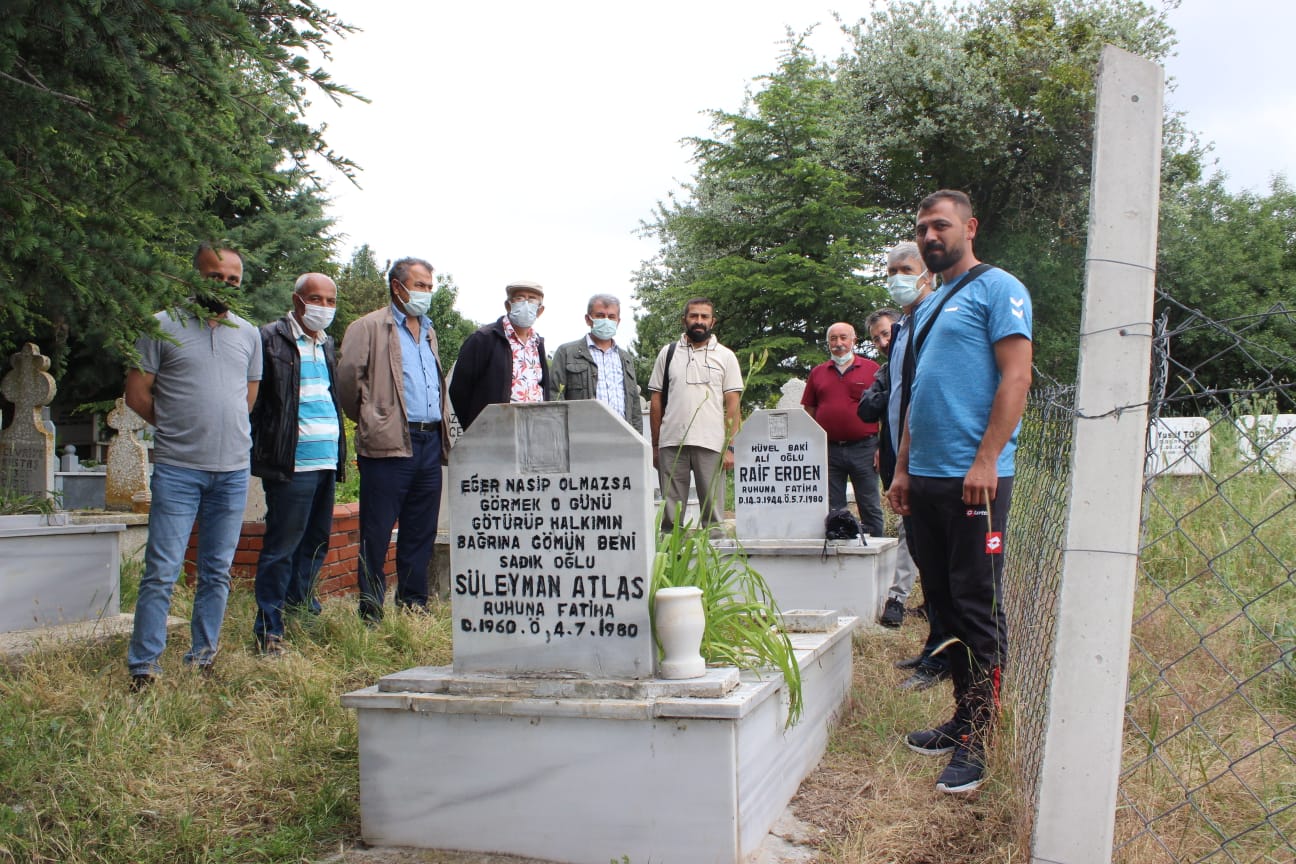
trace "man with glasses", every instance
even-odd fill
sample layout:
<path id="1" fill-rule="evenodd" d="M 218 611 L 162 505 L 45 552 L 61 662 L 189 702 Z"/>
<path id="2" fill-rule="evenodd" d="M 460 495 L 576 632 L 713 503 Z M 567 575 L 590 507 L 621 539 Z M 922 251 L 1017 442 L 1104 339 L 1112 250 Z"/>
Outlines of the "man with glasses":
<path id="1" fill-rule="evenodd" d="M 338 368 L 337 385 L 344 414 L 356 423 L 355 444 L 360 480 L 359 614 L 370 625 L 382 619 L 386 586 L 385 563 L 394 525 L 398 521 L 395 605 L 421 612 L 428 602 L 428 570 L 437 529 L 442 481 L 442 466 L 449 452 L 446 387 L 438 352 L 437 334 L 427 314 L 435 288 L 432 265 L 419 258 L 402 258 L 392 265 L 388 275 L 391 303 L 352 322 L 344 336 Z"/>
<path id="2" fill-rule="evenodd" d="M 552 397 L 552 383 L 543 338 L 534 330 L 534 324 L 544 310 L 544 289 L 540 284 L 530 281 L 515 281 L 506 286 L 505 314 L 495 321 L 479 328 L 464 341 L 453 369 L 449 395 L 462 429 L 467 430 L 487 405 L 549 401 Z"/>
<path id="3" fill-rule="evenodd" d="M 734 461 L 732 441 L 741 424 L 740 395 L 744 385 L 735 353 L 720 344 L 712 332 L 717 321 L 713 301 L 699 297 L 688 300 L 682 320 L 685 331 L 679 340 L 661 348 L 649 382 L 650 400 L 650 428 L 654 457 L 665 505 L 661 529 L 668 532 L 683 515 L 692 476 L 699 497 L 701 525 L 715 525 L 723 519 L 725 487 L 723 471 L 732 469 Z"/>

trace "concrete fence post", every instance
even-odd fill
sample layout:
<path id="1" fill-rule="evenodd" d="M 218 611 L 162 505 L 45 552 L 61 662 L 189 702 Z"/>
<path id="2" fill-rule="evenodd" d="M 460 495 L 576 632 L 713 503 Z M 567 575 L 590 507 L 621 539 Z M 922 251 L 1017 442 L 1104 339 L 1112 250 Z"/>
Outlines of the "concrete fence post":
<path id="1" fill-rule="evenodd" d="M 1130 634 L 1138 554 L 1155 277 L 1163 109 L 1164 73 L 1158 65 L 1108 45 L 1102 53 L 1099 71 L 1088 242 L 1068 514 L 1038 805 L 1032 847 L 1033 863 L 1097 864 L 1111 860 L 1118 781 L 1121 765 Z"/>

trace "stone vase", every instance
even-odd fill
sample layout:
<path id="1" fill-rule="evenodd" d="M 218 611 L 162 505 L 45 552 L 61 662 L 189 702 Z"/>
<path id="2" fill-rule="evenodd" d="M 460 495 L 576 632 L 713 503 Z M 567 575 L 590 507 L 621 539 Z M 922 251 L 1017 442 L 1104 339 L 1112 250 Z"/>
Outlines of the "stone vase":
<path id="1" fill-rule="evenodd" d="M 654 595 L 655 633 L 663 655 L 659 665 L 659 677 L 666 679 L 684 679 L 702 677 L 705 673 L 705 662 L 699 652 L 705 625 L 701 589 L 695 586 L 660 588 Z"/>

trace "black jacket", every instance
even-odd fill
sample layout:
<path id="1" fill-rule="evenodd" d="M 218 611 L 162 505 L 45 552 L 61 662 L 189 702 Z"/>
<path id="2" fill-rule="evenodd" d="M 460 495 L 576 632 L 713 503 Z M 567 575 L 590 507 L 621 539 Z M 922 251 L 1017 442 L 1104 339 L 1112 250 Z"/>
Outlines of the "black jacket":
<path id="1" fill-rule="evenodd" d="M 464 341 L 451 374 L 449 397 L 461 428 L 465 431 L 488 404 L 510 403 L 511 397 L 513 360 L 512 351 L 501 319 L 482 326 Z M 549 369 L 543 338 L 537 335 L 543 397 L 547 402 L 553 398 Z"/>
<path id="2" fill-rule="evenodd" d="M 263 371 L 257 398 L 251 413 L 252 448 L 251 474 L 271 480 L 288 480 L 293 476 L 298 435 L 298 410 L 300 383 L 300 356 L 288 315 L 260 327 L 263 357 Z M 330 391 L 339 422 L 338 460 L 336 474 L 338 482 L 345 477 L 346 439 L 337 387 L 335 344 L 331 336 L 326 336 L 323 346 L 324 356 L 330 379 Z"/>
<path id="3" fill-rule="evenodd" d="M 879 424 L 879 472 L 884 488 L 889 487 L 893 478 L 896 461 L 896 455 L 891 442 L 888 405 L 890 392 L 889 363 L 881 366 L 875 375 L 874 381 L 861 397 L 857 410 L 857 415 L 863 422 L 875 422 Z"/>

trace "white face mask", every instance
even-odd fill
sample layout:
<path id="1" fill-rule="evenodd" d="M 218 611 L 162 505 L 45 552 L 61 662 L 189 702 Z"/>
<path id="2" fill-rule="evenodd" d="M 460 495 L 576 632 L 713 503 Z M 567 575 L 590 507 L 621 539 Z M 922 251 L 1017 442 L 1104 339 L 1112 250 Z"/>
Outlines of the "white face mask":
<path id="1" fill-rule="evenodd" d="M 523 300 L 512 301 L 508 314 L 508 318 L 514 327 L 525 329 L 530 328 L 535 322 L 538 316 L 539 304 L 533 301 Z"/>
<path id="2" fill-rule="evenodd" d="M 887 288 L 893 300 L 901 306 L 908 306 L 916 300 L 921 291 L 918 283 L 925 271 L 918 275 L 906 274 L 896 274 L 888 277 Z"/>
<path id="3" fill-rule="evenodd" d="M 853 364 L 855 356 L 853 351 L 848 351 L 845 355 L 839 356 L 830 353 L 830 356 L 833 362 L 839 367 L 847 367 Z"/>
<path id="4" fill-rule="evenodd" d="M 311 332 L 320 332 L 326 329 L 334 320 L 336 309 L 332 307 L 304 304 L 304 312 L 299 316 L 303 328 Z"/>
<path id="5" fill-rule="evenodd" d="M 407 315 L 414 317 L 421 317 L 429 310 L 432 297 L 432 292 L 416 291 L 408 291 L 408 299 L 402 304 Z"/>

